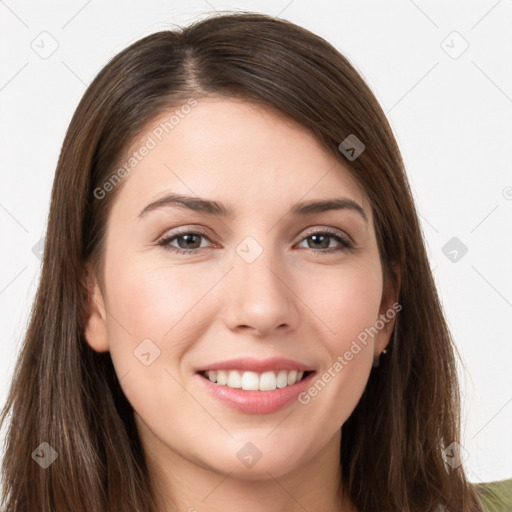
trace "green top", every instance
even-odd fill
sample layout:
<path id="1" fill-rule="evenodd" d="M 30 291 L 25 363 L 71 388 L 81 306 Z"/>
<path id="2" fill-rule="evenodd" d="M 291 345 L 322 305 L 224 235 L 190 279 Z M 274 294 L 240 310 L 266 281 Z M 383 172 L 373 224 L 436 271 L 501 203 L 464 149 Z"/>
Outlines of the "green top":
<path id="1" fill-rule="evenodd" d="M 512 512 L 512 479 L 486 483 L 477 485 L 482 500 L 485 506 L 486 512 Z"/>

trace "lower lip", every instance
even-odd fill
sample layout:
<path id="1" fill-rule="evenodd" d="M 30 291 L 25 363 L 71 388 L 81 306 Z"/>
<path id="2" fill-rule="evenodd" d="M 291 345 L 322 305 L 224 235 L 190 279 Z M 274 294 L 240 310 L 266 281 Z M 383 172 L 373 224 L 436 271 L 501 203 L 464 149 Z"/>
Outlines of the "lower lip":
<path id="1" fill-rule="evenodd" d="M 232 388 L 228 386 L 215 383 L 197 373 L 196 375 L 204 387 L 220 401 L 226 405 L 234 409 L 247 414 L 266 414 L 275 412 L 284 408 L 297 400 L 298 395 L 306 389 L 309 385 L 315 372 L 313 372 L 299 382 L 289 386 L 269 391 L 247 391 L 240 388 Z"/>

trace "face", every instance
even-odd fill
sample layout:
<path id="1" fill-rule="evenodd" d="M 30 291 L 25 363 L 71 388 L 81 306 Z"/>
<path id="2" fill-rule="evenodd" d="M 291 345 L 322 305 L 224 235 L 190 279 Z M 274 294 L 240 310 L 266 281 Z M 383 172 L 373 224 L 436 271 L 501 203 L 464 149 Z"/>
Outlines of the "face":
<path id="1" fill-rule="evenodd" d="M 363 191 L 342 164 L 331 157 L 308 131 L 269 109 L 234 100 L 208 98 L 202 100 L 166 134 L 157 130 L 170 114 L 157 118 L 126 155 L 125 161 L 144 145 L 150 148 L 129 173 L 118 192 L 108 218 L 102 290 L 96 284 L 85 338 L 96 351 L 109 350 L 125 395 L 133 407 L 143 443 L 152 453 L 183 458 L 200 467 L 253 480 L 269 473 L 277 477 L 305 465 L 333 441 L 363 393 L 374 360 L 388 342 L 393 322 L 387 315 L 393 301 L 383 301 L 383 278 L 370 205 Z M 329 199 L 331 208 L 312 205 Z"/>

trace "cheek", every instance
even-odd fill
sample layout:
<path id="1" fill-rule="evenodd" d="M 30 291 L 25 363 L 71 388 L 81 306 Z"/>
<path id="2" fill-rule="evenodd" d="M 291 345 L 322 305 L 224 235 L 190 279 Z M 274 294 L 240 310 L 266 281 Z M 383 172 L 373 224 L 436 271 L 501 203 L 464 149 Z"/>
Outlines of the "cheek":
<path id="1" fill-rule="evenodd" d="M 145 338 L 152 338 L 157 344 L 173 337 L 173 331 L 182 331 L 181 323 L 191 323 L 198 315 L 201 309 L 198 305 L 205 294 L 215 282 L 215 277 L 184 266 L 166 269 L 148 265 L 141 257 L 140 261 L 134 260 L 127 265 L 119 264 L 111 266 L 109 277 L 109 305 L 112 315 L 118 321 L 109 323 L 118 334 L 121 324 L 125 333 L 120 337 L 126 339 L 128 333 L 131 340 L 136 343 Z M 118 341 L 119 336 L 115 335 L 111 339 L 114 346 Z"/>
<path id="2" fill-rule="evenodd" d="M 361 264 L 319 272 L 302 279 L 302 296 L 307 298 L 306 302 L 313 314 L 319 318 L 325 327 L 326 333 L 324 340 L 328 343 L 332 353 L 346 350 L 346 346 L 362 332 L 374 324 L 378 317 L 382 294 L 382 279 L 380 268 L 376 265 L 363 262 Z"/>
<path id="3" fill-rule="evenodd" d="M 157 366 L 162 364 L 162 360 L 171 361 L 187 348 L 188 341 L 192 342 L 195 333 L 183 328 L 190 325 L 198 314 L 200 308 L 196 307 L 209 284 L 210 279 L 201 279 L 200 273 L 186 272 L 185 267 L 174 269 L 164 269 L 148 264 L 151 260 L 142 256 L 124 260 L 111 257 L 110 264 L 105 267 L 108 294 L 106 307 L 110 318 L 108 324 L 111 355 L 119 375 L 134 368 L 134 363 L 140 363 L 140 355 L 150 353 L 142 359 L 154 360 Z"/>
<path id="4" fill-rule="evenodd" d="M 124 393 L 136 411 L 144 418 L 152 418 L 156 415 L 163 424 L 173 425 L 172 411 L 191 406 L 179 383 L 183 378 L 180 365 L 183 356 L 200 337 L 211 320 L 201 300 L 219 278 L 184 267 L 164 268 L 148 264 L 142 256 L 125 262 L 118 260 L 106 268 L 108 298 L 110 353 Z M 172 410 L 167 402 L 172 395 L 173 399 Z"/>
<path id="5" fill-rule="evenodd" d="M 327 275 L 318 274 L 314 280 L 303 282 L 304 290 L 308 289 L 308 305 L 312 304 L 311 309 L 325 327 L 321 347 L 329 353 L 329 359 L 309 388 L 300 398 L 299 402 L 321 417 L 328 418 L 333 429 L 341 426 L 354 410 L 367 384 L 373 361 L 373 337 L 368 334 L 378 319 L 382 293 L 382 279 L 380 269 L 377 265 L 366 264 L 338 270 Z"/>

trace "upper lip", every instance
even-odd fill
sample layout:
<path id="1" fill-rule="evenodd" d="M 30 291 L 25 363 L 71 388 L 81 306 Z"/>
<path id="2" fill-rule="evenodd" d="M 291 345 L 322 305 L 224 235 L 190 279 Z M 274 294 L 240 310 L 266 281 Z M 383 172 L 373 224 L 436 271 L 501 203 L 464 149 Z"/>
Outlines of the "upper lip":
<path id="1" fill-rule="evenodd" d="M 243 357 L 211 363 L 198 369 L 198 372 L 213 370 L 238 370 L 251 371 L 261 373 L 268 371 L 287 370 L 291 371 L 295 370 L 300 371 L 312 371 L 315 369 L 308 365 L 288 358 L 276 357 L 264 359 L 258 359 L 246 357 Z"/>

